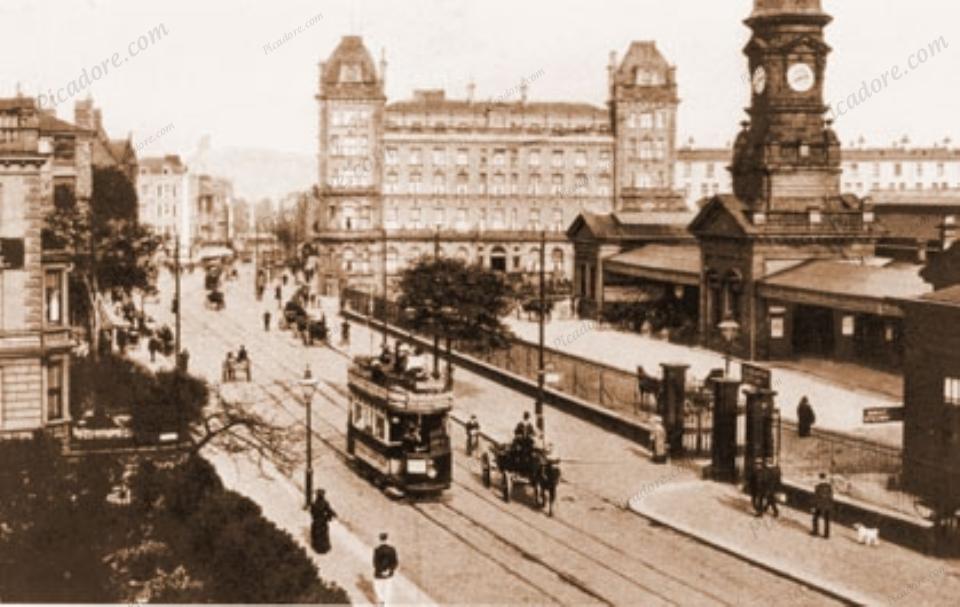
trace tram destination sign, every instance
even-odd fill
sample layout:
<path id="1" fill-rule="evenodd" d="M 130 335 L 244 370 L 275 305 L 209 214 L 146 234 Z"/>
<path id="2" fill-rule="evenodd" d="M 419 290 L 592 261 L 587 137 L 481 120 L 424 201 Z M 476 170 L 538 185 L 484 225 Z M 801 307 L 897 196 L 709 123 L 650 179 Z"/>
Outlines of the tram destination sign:
<path id="1" fill-rule="evenodd" d="M 895 407 L 875 407 L 863 409 L 863 424 L 872 424 L 894 422 L 900 422 L 904 421 L 904 413 L 905 409 L 902 405 Z"/>
<path id="2" fill-rule="evenodd" d="M 772 370 L 749 363 L 745 362 L 741 364 L 741 382 L 758 388 L 769 390 L 772 389 Z"/>

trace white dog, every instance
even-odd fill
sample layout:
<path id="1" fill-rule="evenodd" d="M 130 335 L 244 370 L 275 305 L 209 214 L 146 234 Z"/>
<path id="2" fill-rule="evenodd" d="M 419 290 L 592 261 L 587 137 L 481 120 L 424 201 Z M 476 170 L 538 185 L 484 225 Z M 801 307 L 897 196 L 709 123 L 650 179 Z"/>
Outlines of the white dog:
<path id="1" fill-rule="evenodd" d="M 879 534 L 877 528 L 869 528 L 859 523 L 858 523 L 853 526 L 857 533 L 857 539 L 858 543 L 870 546 L 877 546 L 879 541 Z"/>

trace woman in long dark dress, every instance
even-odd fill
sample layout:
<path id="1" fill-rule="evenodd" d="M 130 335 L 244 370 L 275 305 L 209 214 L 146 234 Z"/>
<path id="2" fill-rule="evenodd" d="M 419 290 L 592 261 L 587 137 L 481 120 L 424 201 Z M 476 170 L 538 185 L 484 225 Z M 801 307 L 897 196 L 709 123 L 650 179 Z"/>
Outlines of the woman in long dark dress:
<path id="1" fill-rule="evenodd" d="M 327 553 L 331 548 L 329 536 L 329 523 L 336 515 L 332 508 L 325 498 L 325 493 L 323 489 L 318 489 L 310 509 L 312 519 L 311 530 L 311 544 L 315 551 L 321 554 Z"/>

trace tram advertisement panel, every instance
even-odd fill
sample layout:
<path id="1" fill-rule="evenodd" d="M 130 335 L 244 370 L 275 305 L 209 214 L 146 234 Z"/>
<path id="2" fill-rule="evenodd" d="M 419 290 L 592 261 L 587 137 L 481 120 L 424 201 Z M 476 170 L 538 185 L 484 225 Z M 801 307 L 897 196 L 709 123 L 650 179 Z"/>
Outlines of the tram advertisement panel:
<path id="1" fill-rule="evenodd" d="M 355 455 L 369 465 L 385 475 L 389 474 L 389 463 L 387 457 L 382 454 L 377 452 L 367 445 L 361 440 L 355 441 Z"/>

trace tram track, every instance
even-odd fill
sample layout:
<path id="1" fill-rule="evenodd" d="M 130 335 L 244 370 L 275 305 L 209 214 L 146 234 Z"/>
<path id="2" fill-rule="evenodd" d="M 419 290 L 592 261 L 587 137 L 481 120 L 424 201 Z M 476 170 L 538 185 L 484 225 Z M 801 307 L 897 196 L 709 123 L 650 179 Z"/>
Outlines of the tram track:
<path id="1" fill-rule="evenodd" d="M 452 513 L 461 520 L 481 530 L 492 540 L 517 556 L 540 567 L 560 581 L 593 600 L 609 605 L 616 605 L 576 576 L 550 564 L 544 559 L 534 554 L 505 535 L 448 503 L 411 501 L 410 504 L 416 512 L 434 525 L 493 562 L 516 578 L 558 603 L 566 602 L 516 570 L 493 553 L 480 548 L 476 542 L 468 540 L 452 525 L 443 522 L 434 510 L 439 508 Z M 621 579 L 646 595 L 655 596 L 671 605 L 676 603 L 653 587 L 640 583 L 553 534 L 538 527 L 539 531 L 556 544 L 593 563 L 593 566 Z M 529 525 L 501 501 L 482 494 L 461 481 L 453 479 L 453 483 L 486 504 L 524 525 Z M 342 388 L 323 382 L 334 395 L 318 390 L 317 394 L 346 415 L 348 410 Z M 343 447 L 344 441 L 334 442 L 314 430 L 313 434 L 343 462 L 352 468 L 352 459 Z M 306 429 L 282 397 L 261 383 L 261 390 L 294 419 L 294 427 Z M 291 377 L 295 371 L 281 359 L 270 357 L 260 367 L 267 365 Z M 268 386 L 279 389 L 298 403 L 302 400 L 292 387 L 280 381 L 274 381 Z M 229 344 L 227 332 L 216 329 L 211 323 L 203 323 L 203 329 L 214 334 L 221 343 Z M 345 440 L 345 432 L 322 416 L 313 416 L 331 429 L 339 437 Z M 570 529 L 595 541 L 599 539 L 567 523 Z M 700 595 L 709 596 L 688 583 L 684 588 Z M 457 467 L 472 474 L 468 467 L 458 462 Z M 259 335 L 254 343 L 259 346 L 265 337 Z M 722 604 L 730 604 L 713 597 L 709 598 Z M 345 356 L 342 352 L 331 348 L 332 352 Z M 232 319 L 227 319 L 232 325 L 236 322 Z"/>
<path id="2" fill-rule="evenodd" d="M 524 526 L 536 522 L 536 531 L 553 544 L 588 561 L 600 572 L 614 576 L 647 595 L 675 605 L 674 600 L 652 587 L 636 581 L 635 576 L 645 572 L 631 570 L 624 565 L 633 563 L 670 581 L 686 594 L 693 593 L 711 602 L 729 605 L 736 604 L 684 580 L 634 552 L 628 552 L 598 536 L 559 518 L 534 521 L 533 516 L 542 517 L 541 513 L 520 515 L 500 500 L 484 493 L 461 481 L 454 479 L 453 484 L 476 500 Z M 565 585 L 593 601 L 609 604 L 615 604 L 577 577 L 535 555 L 506 535 L 454 505 L 441 502 L 412 502 L 413 509 L 425 520 L 551 601 L 557 603 L 567 602 L 529 576 L 519 572 L 503 555 L 479 545 L 491 541 L 519 559 L 536 565 Z M 285 357 L 268 355 L 279 345 L 265 333 L 245 333 L 237 318 L 225 317 L 227 327 L 222 329 L 202 318 L 203 313 L 193 316 L 200 328 L 210 333 L 229 348 L 237 336 L 228 332 L 233 327 L 249 342 L 252 336 L 255 350 L 267 353 L 262 361 L 256 361 L 255 372 L 260 375 L 259 368 L 268 370 L 267 376 L 295 377 L 299 371 Z M 293 426 L 306 430 L 299 411 L 288 406 L 291 399 L 302 407 L 302 400 L 291 384 L 276 379 L 268 385 L 259 385 L 267 397 L 293 419 Z M 312 432 L 337 458 L 351 467 L 352 460 L 343 446 L 344 429 L 320 414 L 313 417 L 328 427 L 334 432 L 326 436 L 317 431 Z M 562 533 L 555 529 L 544 529 L 545 522 L 565 529 L 577 535 L 578 541 L 586 540 L 612 554 L 619 566 L 615 569 L 562 537 Z M 324 381 L 316 392 L 323 400 L 347 414 L 346 389 L 330 381 Z M 622 511 L 625 507 L 581 485 L 571 483 L 564 478 L 564 483 Z M 463 524 L 481 533 L 482 538 L 464 538 Z M 473 476 L 475 472 L 459 458 L 454 457 L 455 466 Z M 348 355 L 334 348 L 329 348 L 330 352 L 349 359 Z M 462 421 L 450 416 L 461 426 Z M 297 344 L 283 344 L 291 348 Z"/>
<path id="3" fill-rule="evenodd" d="M 569 603 L 527 576 L 516 571 L 515 567 L 491 551 L 480 546 L 478 542 L 465 538 L 459 530 L 442 520 L 435 514 L 429 512 L 419 504 L 413 502 L 414 509 L 423 519 L 493 563 L 504 571 L 556 604 L 565 604 Z M 296 402 L 301 402 L 300 398 L 291 387 L 279 381 L 275 381 L 268 385 L 260 385 L 261 389 L 270 400 L 292 417 L 292 427 L 306 429 L 304 424 L 286 403 L 284 399 L 271 388 L 280 388 L 283 394 L 289 395 Z M 313 435 L 319 439 L 337 458 L 349 467 L 354 468 L 353 461 L 343 446 L 343 441 L 333 442 L 314 430 Z M 587 596 L 593 598 L 597 595 L 592 591 L 584 591 L 581 583 L 573 582 L 570 575 L 558 569 L 552 567 L 534 557 L 532 560 L 562 581 Z M 227 343 L 224 333 L 205 323 L 202 328 L 215 335 L 221 343 Z M 478 523 L 472 522 L 476 527 L 484 528 L 500 542 L 510 545 L 509 540 L 503 536 Z M 318 415 L 320 421 L 334 430 L 339 438 L 345 438 L 345 433 L 328 420 Z M 325 400 L 346 413 L 346 407 L 326 394 L 320 393 Z M 274 360 L 272 364 L 288 372 L 289 366 Z M 604 599 L 603 604 L 613 604 Z"/>

